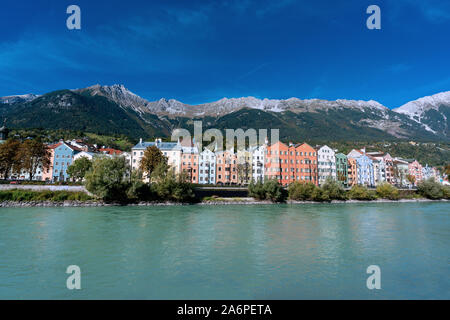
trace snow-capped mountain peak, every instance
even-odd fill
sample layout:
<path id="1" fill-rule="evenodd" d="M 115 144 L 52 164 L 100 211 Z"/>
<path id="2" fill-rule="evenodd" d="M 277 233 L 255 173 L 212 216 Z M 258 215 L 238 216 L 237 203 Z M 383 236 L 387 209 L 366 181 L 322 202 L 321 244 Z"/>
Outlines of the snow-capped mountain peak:
<path id="1" fill-rule="evenodd" d="M 31 94 L 24 94 L 22 95 L 14 95 L 10 96 L 0 97 L 0 103 L 6 104 L 10 104 L 26 102 L 31 101 L 38 97 L 39 97 L 39 95 Z"/>

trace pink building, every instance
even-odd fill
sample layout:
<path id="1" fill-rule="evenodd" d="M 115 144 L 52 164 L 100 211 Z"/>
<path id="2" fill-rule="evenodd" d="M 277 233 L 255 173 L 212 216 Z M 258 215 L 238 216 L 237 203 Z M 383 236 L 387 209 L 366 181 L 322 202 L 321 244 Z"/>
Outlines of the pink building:
<path id="1" fill-rule="evenodd" d="M 60 143 L 62 142 L 51 145 L 49 145 L 48 148 L 50 152 L 50 163 L 49 168 L 45 169 L 42 169 L 42 180 L 45 181 L 52 181 L 53 167 L 54 161 L 54 157 L 55 149 L 63 143 Z"/>
<path id="2" fill-rule="evenodd" d="M 420 163 L 416 160 L 414 160 L 414 161 L 408 164 L 409 175 L 411 175 L 415 177 L 415 185 L 417 185 L 417 183 L 423 180 L 423 175 L 422 170 L 423 168 Z"/>

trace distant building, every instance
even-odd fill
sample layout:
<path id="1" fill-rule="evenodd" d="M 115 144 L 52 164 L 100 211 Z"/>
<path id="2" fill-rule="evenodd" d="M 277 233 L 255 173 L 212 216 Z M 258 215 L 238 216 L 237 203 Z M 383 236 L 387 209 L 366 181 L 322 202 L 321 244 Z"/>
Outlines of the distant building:
<path id="1" fill-rule="evenodd" d="M 348 160 L 346 155 L 342 153 L 337 153 L 336 155 L 335 153 L 336 171 L 336 180 L 344 187 L 348 187 Z"/>
<path id="2" fill-rule="evenodd" d="M 198 179 L 200 184 L 216 184 L 216 156 L 214 152 L 207 148 L 205 148 L 203 152 L 200 153 L 199 158 L 199 168 Z"/>
<path id="3" fill-rule="evenodd" d="M 414 185 L 416 185 L 421 181 L 423 180 L 423 168 L 421 164 L 416 160 L 410 162 L 408 166 L 409 171 L 409 175 L 413 176 L 415 179 Z"/>
<path id="4" fill-rule="evenodd" d="M 82 151 L 81 149 L 75 146 L 66 143 L 62 141 L 54 146 L 54 153 L 52 173 L 52 181 L 66 181 L 69 179 L 69 175 L 67 173 L 67 168 L 71 165 L 73 161 L 73 157 L 78 153 Z"/>
<path id="5" fill-rule="evenodd" d="M 264 182 L 264 178 L 265 172 L 264 173 L 265 155 L 267 146 L 266 145 L 262 145 L 262 146 L 255 147 L 251 147 L 249 151 L 251 152 L 252 162 L 252 180 L 255 182 Z"/>
<path id="6" fill-rule="evenodd" d="M 140 162 L 143 156 L 145 151 L 148 147 L 155 146 L 160 149 L 164 156 L 166 156 L 168 161 L 168 165 L 173 169 L 176 174 L 179 174 L 181 169 L 181 157 L 182 151 L 180 141 L 176 142 L 162 142 L 161 139 L 157 139 L 153 142 L 144 142 L 140 139 L 139 143 L 134 146 L 131 151 L 131 156 L 130 158 L 132 170 L 139 170 Z"/>
<path id="7" fill-rule="evenodd" d="M 181 172 L 187 175 L 189 182 L 194 183 L 198 183 L 198 171 L 199 161 L 198 163 L 199 153 L 198 148 L 193 141 L 181 141 Z"/>
<path id="8" fill-rule="evenodd" d="M 359 150 L 353 149 L 348 155 L 348 159 L 354 159 L 356 162 L 357 171 L 356 176 L 356 184 L 360 185 L 364 185 L 372 188 L 375 184 L 374 177 L 374 168 L 372 159 L 366 155 L 365 149 Z M 352 181 L 353 185 L 355 184 L 355 181 Z"/>
<path id="9" fill-rule="evenodd" d="M 252 178 L 252 154 L 250 151 L 246 150 L 238 150 L 236 154 L 237 156 L 237 163 L 238 183 L 241 184 L 248 184 L 251 182 Z"/>
<path id="10" fill-rule="evenodd" d="M 226 150 L 222 151 L 216 152 L 216 184 L 238 184 L 237 165 L 237 155 L 231 150 Z"/>
<path id="11" fill-rule="evenodd" d="M 312 147 L 306 143 L 294 145 L 293 144 L 287 145 L 281 142 L 278 142 L 267 147 L 265 158 L 265 179 L 278 179 L 279 183 L 285 186 L 295 181 L 306 182 L 311 182 L 318 185 L 317 151 Z"/>
<path id="12" fill-rule="evenodd" d="M 334 150 L 329 147 L 325 145 L 325 146 L 320 147 L 317 151 L 318 173 L 319 185 L 323 184 L 328 178 L 336 180 L 336 163 L 335 154 Z"/>
<path id="13" fill-rule="evenodd" d="M 409 172 L 408 162 L 402 159 L 398 158 L 393 158 L 394 170 L 395 174 L 397 178 L 397 184 L 401 186 L 407 186 L 410 184 L 408 180 L 407 179 Z"/>
<path id="14" fill-rule="evenodd" d="M 120 150 L 118 150 L 110 148 L 102 148 L 98 149 L 98 152 L 105 154 L 111 155 L 112 156 L 116 156 L 121 155 L 124 153 Z"/>
<path id="15" fill-rule="evenodd" d="M 348 165 L 348 177 L 347 175 L 348 182 L 348 186 L 350 187 L 358 184 L 358 176 L 357 163 L 355 158 L 349 157 L 347 155 Z"/>

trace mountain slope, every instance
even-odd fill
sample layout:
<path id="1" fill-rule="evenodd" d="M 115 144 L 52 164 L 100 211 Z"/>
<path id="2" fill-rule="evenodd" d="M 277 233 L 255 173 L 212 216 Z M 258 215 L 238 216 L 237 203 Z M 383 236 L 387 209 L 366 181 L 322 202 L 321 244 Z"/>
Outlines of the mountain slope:
<path id="1" fill-rule="evenodd" d="M 10 105 L 9 110 L 3 112 L 8 118 L 8 125 L 12 127 L 21 128 L 31 128 L 64 129 L 77 130 L 102 134 L 125 134 L 134 137 L 157 134 L 165 134 L 150 126 L 148 127 L 143 126 L 142 121 L 139 116 L 131 111 L 125 111 L 118 105 L 105 97 L 97 96 L 88 96 L 77 93 L 70 90 L 61 90 L 46 94 L 28 102 Z"/>
<path id="2" fill-rule="evenodd" d="M 342 99 L 334 101 L 315 99 L 302 100 L 297 98 L 282 100 L 247 97 L 230 99 L 226 98 L 213 102 L 193 106 L 174 100 L 161 99 L 157 101 L 150 102 L 133 93 L 121 85 L 105 86 L 95 85 L 84 89 L 64 90 L 52 92 L 42 96 L 21 96 L 0 98 L 0 116 L 8 117 L 8 126 L 22 128 L 41 127 L 51 129 L 67 129 L 89 131 L 102 134 L 125 134 L 131 137 L 140 137 L 169 136 L 174 128 L 192 128 L 194 119 L 203 121 L 203 129 L 214 128 L 223 129 L 280 129 L 280 137 L 293 141 L 314 140 L 392 140 L 399 139 L 435 141 L 439 140 L 450 141 L 448 126 L 450 101 L 448 92 L 420 99 L 407 104 L 395 110 L 391 110 L 375 101 L 346 100 Z"/>
<path id="3" fill-rule="evenodd" d="M 450 133 L 449 130 L 450 108 L 450 91 L 448 91 L 425 97 L 409 102 L 402 106 L 393 110 L 394 111 L 406 115 L 412 120 L 422 125 L 427 130 L 434 133 L 443 135 L 448 137 Z"/>

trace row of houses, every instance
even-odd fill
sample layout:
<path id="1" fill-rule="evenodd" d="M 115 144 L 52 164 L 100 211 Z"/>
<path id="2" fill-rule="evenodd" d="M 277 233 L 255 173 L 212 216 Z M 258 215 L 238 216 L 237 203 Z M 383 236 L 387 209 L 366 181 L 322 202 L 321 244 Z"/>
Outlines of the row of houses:
<path id="1" fill-rule="evenodd" d="M 87 158 L 91 160 L 96 157 L 103 156 L 111 157 L 120 155 L 127 156 L 130 155 L 119 150 L 103 147 L 99 147 L 96 145 L 89 144 L 80 139 L 73 139 L 75 140 L 65 141 L 62 140 L 56 143 L 47 145 L 47 147 L 50 153 L 50 165 L 47 169 L 39 165 L 32 180 L 41 181 L 62 182 L 71 180 L 67 171 L 68 167 L 76 160 L 82 157 Z M 29 173 L 24 170 L 20 172 L 11 172 L 8 178 L 12 180 L 29 180 Z"/>
<path id="2" fill-rule="evenodd" d="M 100 156 L 124 156 L 129 162 L 132 169 L 137 170 L 145 151 L 148 147 L 155 146 L 166 156 L 169 166 L 177 173 L 184 172 L 192 183 L 203 184 L 221 184 L 225 185 L 244 184 L 271 179 L 277 179 L 281 184 L 286 186 L 295 181 L 311 182 L 317 185 L 321 185 L 329 178 L 338 181 L 345 187 L 350 187 L 357 184 L 373 187 L 385 182 L 399 186 L 408 186 L 415 185 L 425 179 L 432 178 L 442 183 L 443 179 L 437 169 L 428 165 L 422 166 L 417 160 L 394 157 L 387 153 L 377 152 L 367 152 L 363 149 L 355 149 L 346 154 L 341 153 L 325 145 L 313 147 L 306 143 L 295 144 L 278 142 L 271 145 L 267 143 L 235 152 L 231 150 L 218 151 L 205 148 L 201 151 L 194 141 L 163 142 L 160 138 L 150 142 L 139 141 L 132 149 L 130 153 L 89 144 L 79 139 L 68 141 L 61 141 L 47 146 L 50 152 L 50 164 L 49 168 L 38 167 L 33 179 L 36 180 L 58 182 L 71 180 L 66 170 L 74 161 L 82 157 L 90 159 Z M 18 173 L 11 173 L 10 179 L 28 180 L 28 173 L 23 171 Z"/>
<path id="3" fill-rule="evenodd" d="M 417 160 L 392 157 L 389 153 L 375 152 L 355 149 L 347 154 L 340 153 L 325 145 L 313 147 L 306 143 L 296 144 L 291 143 L 287 144 L 280 142 L 270 145 L 268 143 L 235 152 L 231 150 L 216 151 L 205 148 L 201 151 L 194 141 L 162 142 L 161 138 L 151 142 L 145 142 L 141 140 L 132 149 L 129 159 L 133 169 L 138 169 L 142 158 L 146 149 L 151 146 L 157 146 L 167 158 L 168 163 L 176 173 L 184 172 L 192 183 L 205 184 L 246 184 L 267 179 L 277 179 L 281 184 L 286 186 L 295 181 L 311 182 L 317 185 L 321 185 L 329 178 L 338 181 L 345 187 L 350 187 L 354 185 L 363 185 L 374 187 L 385 182 L 399 186 L 408 186 L 415 185 L 425 179 L 432 178 L 439 182 L 443 182 L 437 169 L 427 165 L 423 167 Z"/>

